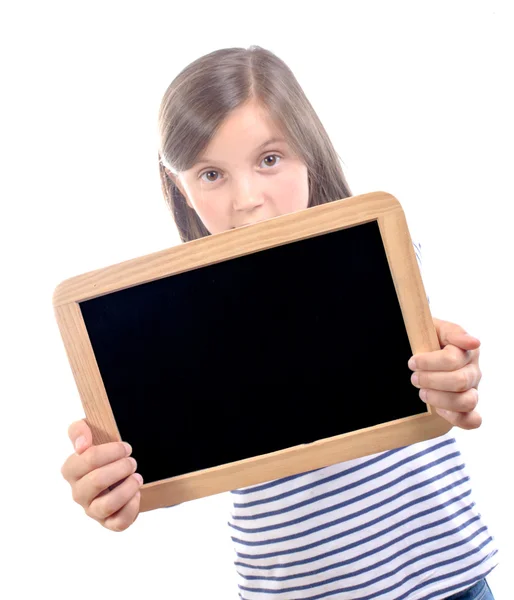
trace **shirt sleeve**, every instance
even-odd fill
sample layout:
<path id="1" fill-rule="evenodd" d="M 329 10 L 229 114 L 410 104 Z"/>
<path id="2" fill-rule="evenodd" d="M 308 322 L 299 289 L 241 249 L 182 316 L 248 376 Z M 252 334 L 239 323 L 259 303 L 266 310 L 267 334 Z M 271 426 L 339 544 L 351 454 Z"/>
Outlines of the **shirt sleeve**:
<path id="1" fill-rule="evenodd" d="M 423 275 L 422 266 L 422 264 L 421 243 L 416 241 L 415 243 L 413 240 L 413 244 L 421 275 Z M 427 295 L 427 301 L 429 305 L 431 303 L 430 302 L 428 294 Z"/>

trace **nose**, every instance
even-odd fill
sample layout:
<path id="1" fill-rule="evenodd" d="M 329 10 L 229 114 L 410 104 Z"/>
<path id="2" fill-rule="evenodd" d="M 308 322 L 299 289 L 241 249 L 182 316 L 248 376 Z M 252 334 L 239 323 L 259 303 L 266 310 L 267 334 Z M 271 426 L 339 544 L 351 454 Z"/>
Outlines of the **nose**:
<path id="1" fill-rule="evenodd" d="M 233 199 L 233 207 L 235 211 L 249 211 L 263 204 L 264 200 L 264 193 L 258 182 L 248 176 L 246 176 L 234 186 Z"/>

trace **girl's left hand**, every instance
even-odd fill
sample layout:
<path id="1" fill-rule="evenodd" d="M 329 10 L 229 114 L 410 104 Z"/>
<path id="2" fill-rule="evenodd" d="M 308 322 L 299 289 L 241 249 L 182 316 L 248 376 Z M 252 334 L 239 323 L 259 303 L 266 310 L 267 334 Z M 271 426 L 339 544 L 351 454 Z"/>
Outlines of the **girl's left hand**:
<path id="1" fill-rule="evenodd" d="M 453 323 L 433 318 L 442 350 L 416 354 L 410 359 L 408 365 L 414 372 L 411 379 L 414 386 L 420 388 L 420 399 L 434 407 L 439 414 L 453 425 L 465 429 L 475 429 L 481 425 L 482 418 L 475 409 L 478 401 L 478 386 L 482 376 L 478 363 L 480 341 L 466 333 L 462 327 Z"/>

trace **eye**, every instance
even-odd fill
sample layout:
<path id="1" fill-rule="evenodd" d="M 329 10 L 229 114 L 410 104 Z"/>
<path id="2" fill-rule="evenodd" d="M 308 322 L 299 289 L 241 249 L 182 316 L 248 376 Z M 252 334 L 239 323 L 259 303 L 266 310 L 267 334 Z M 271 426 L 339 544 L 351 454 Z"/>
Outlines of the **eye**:
<path id="1" fill-rule="evenodd" d="M 276 160 L 270 164 L 268 161 L 267 166 L 272 167 L 276 166 L 281 159 L 281 157 L 275 154 L 270 154 L 263 159 L 263 162 L 270 158 L 273 159 L 279 159 L 277 160 Z"/>
<path id="2" fill-rule="evenodd" d="M 207 178 L 209 179 L 204 179 L 204 175 L 206 175 L 210 176 L 213 174 L 219 174 L 219 172 L 214 170 L 210 170 L 205 172 L 200 175 L 200 179 L 209 183 L 214 183 L 217 181 L 217 177 L 216 179 Z"/>

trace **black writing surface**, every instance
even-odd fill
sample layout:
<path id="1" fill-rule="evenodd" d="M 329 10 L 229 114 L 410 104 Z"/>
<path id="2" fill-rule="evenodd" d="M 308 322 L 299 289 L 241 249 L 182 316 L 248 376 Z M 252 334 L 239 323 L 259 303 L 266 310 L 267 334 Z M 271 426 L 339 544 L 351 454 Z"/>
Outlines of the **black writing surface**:
<path id="1" fill-rule="evenodd" d="M 139 471 L 147 483 L 307 443 L 428 411 L 410 380 L 411 373 L 407 363 L 412 353 L 377 222 L 373 221 L 173 275 L 79 303 L 120 436 L 132 445 Z"/>

